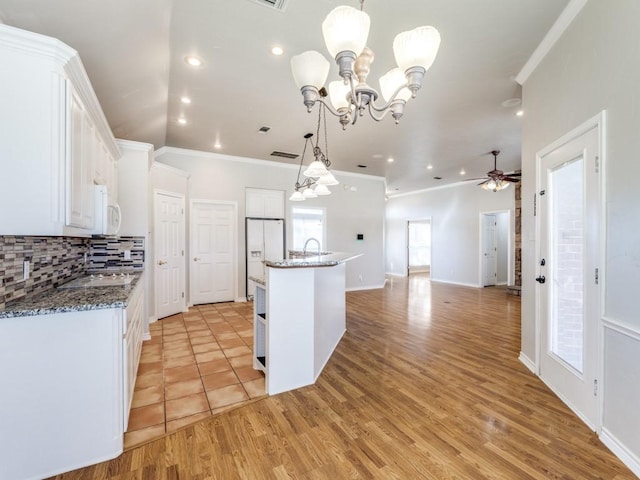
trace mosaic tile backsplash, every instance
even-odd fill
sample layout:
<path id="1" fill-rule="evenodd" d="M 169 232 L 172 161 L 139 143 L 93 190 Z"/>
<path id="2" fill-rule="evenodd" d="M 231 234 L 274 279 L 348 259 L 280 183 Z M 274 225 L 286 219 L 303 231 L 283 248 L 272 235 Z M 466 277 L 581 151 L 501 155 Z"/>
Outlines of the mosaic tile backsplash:
<path id="1" fill-rule="evenodd" d="M 90 262 L 89 267 L 89 271 L 98 271 L 105 270 L 111 272 L 142 271 L 144 268 L 144 259 L 145 252 L 144 237 L 133 237 L 124 236 L 116 238 L 112 237 L 92 238 L 89 255 Z"/>
<path id="2" fill-rule="evenodd" d="M 23 297 L 28 294 L 42 292 L 53 288 L 71 279 L 84 274 L 86 270 L 85 255 L 89 251 L 90 239 L 86 238 L 63 237 L 15 236 L 0 236 L 0 308 L 4 308 L 6 303 Z M 27 259 L 30 263 L 30 278 L 23 280 L 23 263 Z"/>
<path id="3" fill-rule="evenodd" d="M 56 287 L 72 279 L 93 271 L 142 271 L 144 267 L 144 237 L 96 237 L 90 238 L 27 236 L 0 236 L 0 309 L 4 309 L 6 303 L 17 300 L 29 294 L 42 292 Z M 23 281 L 23 263 L 27 259 L 30 263 L 30 278 Z"/>

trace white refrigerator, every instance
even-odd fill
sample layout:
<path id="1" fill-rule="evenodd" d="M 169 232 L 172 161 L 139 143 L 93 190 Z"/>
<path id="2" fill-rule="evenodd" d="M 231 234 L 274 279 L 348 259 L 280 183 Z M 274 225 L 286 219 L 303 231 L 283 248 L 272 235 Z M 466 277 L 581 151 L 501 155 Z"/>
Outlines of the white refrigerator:
<path id="1" fill-rule="evenodd" d="M 263 261 L 282 261 L 285 257 L 285 228 L 283 219 L 268 219 L 246 218 L 246 271 L 247 275 L 246 282 L 246 294 L 248 299 L 253 298 L 256 283 L 249 279 L 250 276 L 265 278 L 266 272 Z"/>

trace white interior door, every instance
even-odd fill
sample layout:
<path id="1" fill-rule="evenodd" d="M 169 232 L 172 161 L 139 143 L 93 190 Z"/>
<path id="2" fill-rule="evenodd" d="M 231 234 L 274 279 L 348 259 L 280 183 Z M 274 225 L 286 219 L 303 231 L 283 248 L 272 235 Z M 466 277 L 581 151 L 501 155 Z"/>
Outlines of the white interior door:
<path id="1" fill-rule="evenodd" d="M 598 359 L 598 324 L 600 313 L 600 299 L 598 265 L 600 246 L 599 234 L 601 191 L 598 171 L 599 137 L 598 129 L 594 128 L 539 158 L 538 227 L 539 242 L 538 311 L 540 322 L 540 376 L 560 398 L 594 430 L 598 427 L 597 377 Z"/>
<path id="2" fill-rule="evenodd" d="M 482 234 L 483 256 L 483 286 L 492 286 L 497 284 L 497 221 L 496 215 L 492 214 L 482 214 Z"/>
<path id="3" fill-rule="evenodd" d="M 234 204 L 205 201 L 192 201 L 191 206 L 191 220 L 190 235 L 191 239 L 190 286 L 190 301 L 194 304 L 199 304 L 235 301 L 236 267 L 236 208 Z"/>
<path id="4" fill-rule="evenodd" d="M 185 237 L 184 214 L 184 197 L 178 194 L 155 192 L 154 199 L 154 230 L 155 288 L 156 314 L 158 319 L 185 311 L 184 286 L 185 273 L 184 252 Z"/>

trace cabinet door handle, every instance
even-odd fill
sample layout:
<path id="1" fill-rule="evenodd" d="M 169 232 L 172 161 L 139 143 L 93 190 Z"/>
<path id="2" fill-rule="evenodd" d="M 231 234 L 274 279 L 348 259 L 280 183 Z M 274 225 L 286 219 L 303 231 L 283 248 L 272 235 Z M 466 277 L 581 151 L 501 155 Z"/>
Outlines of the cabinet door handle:
<path id="1" fill-rule="evenodd" d="M 160 260 L 159 262 L 158 260 L 158 265 L 160 265 L 160 266 L 165 264 L 168 262 L 164 261 Z"/>

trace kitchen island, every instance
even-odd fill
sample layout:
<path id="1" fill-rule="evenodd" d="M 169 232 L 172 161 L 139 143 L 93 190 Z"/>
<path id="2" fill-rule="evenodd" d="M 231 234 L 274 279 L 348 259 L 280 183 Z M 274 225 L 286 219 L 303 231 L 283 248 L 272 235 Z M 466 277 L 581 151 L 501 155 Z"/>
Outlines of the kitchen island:
<path id="1" fill-rule="evenodd" d="M 280 262 L 266 262 L 266 275 L 265 279 L 253 278 L 256 283 L 254 299 L 254 368 L 264 371 L 266 392 L 271 395 L 314 384 L 346 330 L 345 287 L 345 262 L 361 255 L 336 252 L 322 255 L 288 259 Z"/>

